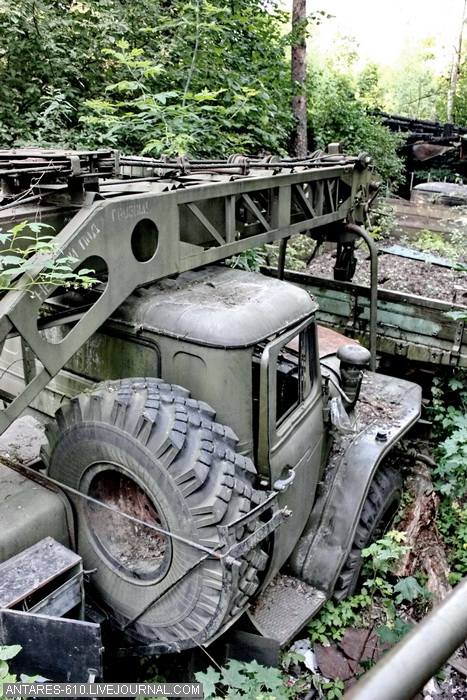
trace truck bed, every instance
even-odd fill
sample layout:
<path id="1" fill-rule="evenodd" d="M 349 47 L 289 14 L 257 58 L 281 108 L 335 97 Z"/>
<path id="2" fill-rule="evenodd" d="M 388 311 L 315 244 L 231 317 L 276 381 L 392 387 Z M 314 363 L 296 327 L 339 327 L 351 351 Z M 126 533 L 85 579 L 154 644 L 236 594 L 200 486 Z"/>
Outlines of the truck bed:
<path id="1" fill-rule="evenodd" d="M 464 311 L 467 317 L 467 306 L 398 292 L 378 289 L 377 351 L 384 355 L 397 356 L 416 362 L 457 367 L 467 367 L 467 333 L 464 322 L 451 319 L 446 314 L 451 311 Z M 285 279 L 304 288 L 316 297 L 319 307 L 317 317 L 320 324 L 367 344 L 369 333 L 370 287 L 323 278 L 318 278 L 304 273 L 285 271 Z"/>

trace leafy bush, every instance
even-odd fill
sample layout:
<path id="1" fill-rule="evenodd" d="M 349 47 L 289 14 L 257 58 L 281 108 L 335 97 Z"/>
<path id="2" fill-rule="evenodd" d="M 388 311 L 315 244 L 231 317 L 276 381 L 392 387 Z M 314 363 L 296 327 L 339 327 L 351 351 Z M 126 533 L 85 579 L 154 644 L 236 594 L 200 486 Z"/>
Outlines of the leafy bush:
<path id="1" fill-rule="evenodd" d="M 0 684 L 17 683 L 17 682 L 32 683 L 38 680 L 46 680 L 40 678 L 37 676 L 30 677 L 22 674 L 20 678 L 10 672 L 8 661 L 15 657 L 21 650 L 23 648 L 19 645 L 9 645 L 7 646 L 0 646 Z M 7 700 L 3 695 L 0 696 L 0 700 Z M 21 698 L 17 698 L 14 700 L 22 700 Z"/>
<path id="2" fill-rule="evenodd" d="M 211 667 L 205 672 L 199 672 L 195 674 L 196 680 L 203 684 L 203 688 L 205 700 L 211 700 L 222 697 L 231 700 L 254 700 L 270 698 L 276 698 L 276 700 L 286 700 L 292 695 L 286 684 L 286 679 L 278 668 L 265 667 L 259 664 L 254 660 L 250 662 L 242 662 L 235 660 L 230 660 L 227 664 L 218 671 Z"/>
<path id="3" fill-rule="evenodd" d="M 433 401 L 431 412 L 435 427 L 436 434 L 438 439 L 435 454 L 437 461 L 437 466 L 434 470 L 434 474 L 437 479 L 435 486 L 439 492 L 453 498 L 463 499 L 467 494 L 467 372 L 463 369 L 445 382 L 442 378 L 434 380 L 432 390 Z"/>
<path id="4" fill-rule="evenodd" d="M 324 148 L 329 142 L 342 141 L 345 152 L 356 153 L 366 151 L 371 155 L 378 171 L 384 181 L 389 180 L 396 183 L 401 182 L 404 166 L 403 162 L 396 152 L 406 139 L 402 134 L 392 133 L 383 125 L 378 117 L 370 115 L 365 104 L 356 94 L 356 87 L 350 74 L 344 73 L 334 68 L 328 63 L 323 68 L 311 67 L 309 81 L 309 125 L 313 140 L 316 148 Z"/>
<path id="5" fill-rule="evenodd" d="M 401 557 L 408 549 L 404 543 L 406 538 L 405 533 L 393 530 L 362 551 L 361 555 L 365 562 L 363 571 L 367 578 L 359 594 L 338 603 L 329 600 L 314 619 L 309 623 L 310 641 L 325 644 L 342 640 L 347 627 L 363 627 L 374 624 L 376 618 L 384 623 L 378 627 L 377 632 L 382 642 L 394 643 L 410 630 L 411 626 L 399 617 L 397 606 L 403 604 L 412 606 L 417 600 L 426 601 L 430 596 L 424 587 L 413 576 L 396 579 L 393 572 Z"/>
<path id="6" fill-rule="evenodd" d="M 175 0 L 169 3 L 141 0 L 137 3 L 123 3 L 118 0 L 84 0 L 80 3 L 36 1 L 15 3 L 11 0 L 4 0 L 0 5 L 0 122 L 4 146 L 32 143 L 47 146 L 85 147 L 112 146 L 130 152 L 148 151 L 154 154 L 187 152 L 195 156 L 232 153 L 237 150 L 256 152 L 264 148 L 279 152 L 287 147 L 292 128 L 290 67 L 286 55 L 287 39 L 281 29 L 288 15 L 279 10 L 275 0 L 237 0 L 229 5 Z"/>
<path id="7" fill-rule="evenodd" d="M 77 259 L 70 257 L 51 257 L 58 250 L 53 236 L 45 235 L 39 235 L 43 228 L 53 228 L 48 225 L 40 223 L 29 223 L 24 221 L 14 226 L 4 233 L 0 228 L 0 244 L 4 246 L 0 252 L 0 292 L 15 289 L 34 289 L 37 285 L 48 284 L 69 287 L 90 287 L 96 282 L 92 276 L 93 270 L 83 268 L 73 273 L 71 266 Z M 37 258 L 32 259 L 37 253 L 40 257 L 39 263 L 43 269 L 37 274 L 33 272 L 38 263 Z M 21 284 L 16 280 L 25 274 L 27 279 L 22 279 Z"/>
<path id="8" fill-rule="evenodd" d="M 331 600 L 325 603 L 318 616 L 312 619 L 308 626 L 308 630 L 310 633 L 310 641 L 325 644 L 338 641 L 343 637 L 347 627 L 355 627 L 364 625 L 362 611 L 371 604 L 371 599 L 366 588 L 363 588 L 359 594 L 348 598 L 347 600 L 337 603 Z"/>

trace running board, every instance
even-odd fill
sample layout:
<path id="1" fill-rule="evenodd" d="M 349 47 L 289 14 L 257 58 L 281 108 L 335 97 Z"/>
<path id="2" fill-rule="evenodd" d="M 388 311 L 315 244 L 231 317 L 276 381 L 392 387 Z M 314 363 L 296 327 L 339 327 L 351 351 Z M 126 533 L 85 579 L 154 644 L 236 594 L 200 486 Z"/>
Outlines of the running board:
<path id="1" fill-rule="evenodd" d="M 327 599 L 324 592 L 310 586 L 299 579 L 286 575 L 278 574 L 249 609 L 247 614 L 252 624 L 261 635 L 276 640 L 282 646 L 289 642 L 300 630 L 318 611 Z"/>

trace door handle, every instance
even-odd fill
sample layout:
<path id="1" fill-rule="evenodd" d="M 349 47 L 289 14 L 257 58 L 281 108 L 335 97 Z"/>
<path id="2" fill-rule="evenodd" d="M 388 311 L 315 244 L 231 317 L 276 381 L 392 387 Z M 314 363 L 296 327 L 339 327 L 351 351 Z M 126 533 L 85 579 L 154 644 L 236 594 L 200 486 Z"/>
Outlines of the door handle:
<path id="1" fill-rule="evenodd" d="M 287 471 L 287 472 L 285 477 L 274 482 L 273 487 L 274 490 L 280 492 L 284 492 L 293 482 L 295 478 L 296 474 L 294 469 L 290 468 Z"/>

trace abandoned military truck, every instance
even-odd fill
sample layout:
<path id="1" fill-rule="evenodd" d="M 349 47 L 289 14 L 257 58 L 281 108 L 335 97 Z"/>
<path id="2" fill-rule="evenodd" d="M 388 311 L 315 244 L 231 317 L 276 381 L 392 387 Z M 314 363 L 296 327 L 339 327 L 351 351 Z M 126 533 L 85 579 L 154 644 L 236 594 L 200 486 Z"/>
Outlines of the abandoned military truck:
<path id="1" fill-rule="evenodd" d="M 11 463 L 8 468 L 22 476 L 14 497 L 23 498 L 21 513 L 10 510 L 8 497 L 0 498 L 0 519 L 8 519 L 8 536 L 0 540 L 4 566 L 48 536 L 77 552 L 87 573 L 86 600 L 100 610 L 135 643 L 160 654 L 209 643 L 241 618 L 260 633 L 284 643 L 333 595 L 340 599 L 355 589 L 359 576 L 359 551 L 391 521 L 401 496 L 401 476 L 385 459 L 419 417 L 421 398 L 418 385 L 367 370 L 375 364 L 367 349 L 332 332 L 318 333 L 315 300 L 304 290 L 279 279 L 226 266 L 222 261 L 256 246 L 280 240 L 282 261 L 286 238 L 299 233 L 338 242 L 344 252 L 360 234 L 359 226 L 376 186 L 368 157 L 344 157 L 334 146 L 306 161 L 233 157 L 228 162 L 200 163 L 119 157 L 114 152 L 0 151 L 3 183 L 1 228 L 34 216 L 54 227 L 57 248 L 53 255 L 72 258 L 74 266 L 95 269 L 96 283 L 89 290 L 69 289 L 52 282 L 26 288 L 21 277 L 0 301 L 0 328 L 4 344 L 1 358 L 2 430 L 26 410 L 49 416 L 42 461 L 27 468 Z M 45 261 L 38 255 L 33 273 L 39 276 Z"/>

